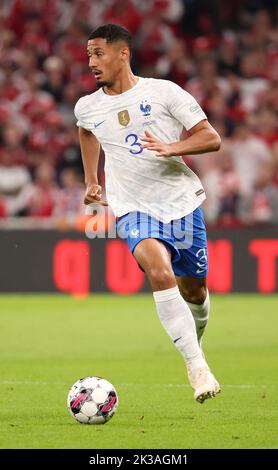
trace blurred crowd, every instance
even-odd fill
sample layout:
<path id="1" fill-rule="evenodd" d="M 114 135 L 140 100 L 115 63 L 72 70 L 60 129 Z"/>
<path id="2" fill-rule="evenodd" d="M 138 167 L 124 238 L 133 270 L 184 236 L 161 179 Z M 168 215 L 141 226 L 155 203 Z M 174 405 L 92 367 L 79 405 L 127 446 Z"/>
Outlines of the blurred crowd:
<path id="1" fill-rule="evenodd" d="M 278 10 L 276 0 L 235 0 L 228 2 L 217 0 L 39 0 L 1 0 L 0 8 L 0 217 L 74 217 L 81 212 L 84 190 L 82 165 L 73 107 L 79 97 L 95 90 L 95 82 L 87 63 L 86 44 L 89 33 L 101 24 L 110 22 L 122 24 L 130 30 L 134 38 L 133 71 L 141 76 L 170 79 L 193 94 L 205 111 L 211 123 L 222 136 L 222 148 L 218 153 L 192 157 L 184 156 L 185 160 L 200 177 L 206 189 L 207 200 L 203 206 L 208 224 L 219 226 L 234 226 L 278 223 L 278 30 L 277 26 Z M 105 185 L 102 158 L 99 173 L 100 182 Z"/>

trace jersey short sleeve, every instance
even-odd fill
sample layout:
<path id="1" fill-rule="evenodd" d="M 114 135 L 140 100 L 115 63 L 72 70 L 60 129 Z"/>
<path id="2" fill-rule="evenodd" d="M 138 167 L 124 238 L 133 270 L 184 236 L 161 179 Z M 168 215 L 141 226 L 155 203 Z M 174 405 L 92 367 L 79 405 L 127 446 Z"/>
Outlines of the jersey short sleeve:
<path id="1" fill-rule="evenodd" d="M 201 121 L 207 119 L 206 115 L 202 109 L 193 96 L 177 85 L 172 82 L 167 81 L 167 97 L 168 107 L 169 111 L 173 117 L 179 121 L 184 126 L 186 130 L 190 130 L 190 129 Z"/>
<path id="2" fill-rule="evenodd" d="M 86 96 L 81 98 L 77 101 L 77 102 L 74 109 L 74 113 L 77 120 L 76 126 L 81 127 L 87 130 L 91 130 L 90 127 L 88 120 L 87 118 L 86 120 Z"/>

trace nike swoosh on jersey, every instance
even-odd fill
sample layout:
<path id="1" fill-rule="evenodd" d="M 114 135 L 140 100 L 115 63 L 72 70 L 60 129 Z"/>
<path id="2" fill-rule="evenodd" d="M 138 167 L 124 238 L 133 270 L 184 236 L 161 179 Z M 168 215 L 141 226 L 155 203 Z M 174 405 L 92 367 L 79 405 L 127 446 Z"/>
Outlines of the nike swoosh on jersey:
<path id="1" fill-rule="evenodd" d="M 96 128 L 100 126 L 104 121 L 105 123 L 105 120 L 102 121 L 98 123 L 94 123 L 94 128 Z"/>

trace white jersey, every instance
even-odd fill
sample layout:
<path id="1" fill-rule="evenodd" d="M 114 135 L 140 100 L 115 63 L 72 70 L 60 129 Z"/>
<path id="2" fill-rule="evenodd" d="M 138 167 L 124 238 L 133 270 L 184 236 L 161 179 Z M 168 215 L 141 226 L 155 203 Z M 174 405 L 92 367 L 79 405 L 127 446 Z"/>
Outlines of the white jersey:
<path id="1" fill-rule="evenodd" d="M 166 223 L 172 220 L 180 218 L 194 211 L 205 199 L 205 193 L 199 179 L 191 169 L 187 166 L 179 156 L 169 157 L 157 157 L 155 152 L 143 148 L 139 137 L 144 135 L 144 130 L 149 130 L 156 138 L 165 143 L 171 143 L 179 141 L 184 127 L 188 130 L 207 117 L 196 101 L 190 94 L 172 82 L 165 80 L 140 77 L 136 85 L 122 94 L 114 95 L 105 94 L 102 88 L 91 94 L 80 98 L 75 107 L 75 115 L 77 119 L 77 125 L 92 132 L 100 143 L 105 154 L 106 196 L 109 204 L 116 216 L 121 216 L 129 212 L 135 211 L 144 212 Z"/>

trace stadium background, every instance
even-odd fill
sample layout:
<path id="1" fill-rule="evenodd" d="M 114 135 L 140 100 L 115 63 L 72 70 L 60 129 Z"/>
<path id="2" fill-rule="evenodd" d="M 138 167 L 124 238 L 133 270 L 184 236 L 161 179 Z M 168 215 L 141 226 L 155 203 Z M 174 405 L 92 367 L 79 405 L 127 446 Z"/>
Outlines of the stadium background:
<path id="1" fill-rule="evenodd" d="M 0 354 L 1 416 L 0 449 L 55 449 L 59 448 L 114 449 L 278 448 L 277 357 L 278 155 L 277 113 L 278 109 L 278 49 L 277 4 L 276 0 L 119 0 L 1 0 L 0 5 L 0 298 Z M 211 317 L 203 345 L 210 365 L 222 385 L 222 394 L 201 407 L 195 403 L 185 375 L 184 363 L 158 322 L 151 293 L 135 293 L 149 289 L 146 280 L 136 266 L 123 241 L 118 239 L 91 239 L 91 231 L 96 220 L 85 215 L 82 200 L 84 192 L 82 168 L 73 108 L 79 97 L 94 90 L 94 79 L 88 68 L 85 46 L 89 32 L 104 22 L 118 22 L 129 28 L 134 37 L 133 70 L 139 75 L 169 78 L 195 95 L 222 138 L 222 148 L 219 153 L 184 158 L 202 179 L 208 196 L 204 208 L 208 230 L 210 257 L 209 286 L 212 304 Z M 76 379 L 88 375 L 102 375 L 115 385 L 120 397 L 119 411 L 109 424 L 99 428 L 78 425 L 70 416 L 66 407 L 66 393 Z M 103 232 L 113 224 L 109 213 L 97 220 Z M 102 156 L 99 177 L 105 187 Z"/>
<path id="2" fill-rule="evenodd" d="M 0 16 L 1 34 L 0 65 L 0 207 L 1 259 L 7 269 L 1 273 L 0 291 L 64 291 L 85 293 L 90 290 L 128 293 L 149 289 L 130 257 L 126 246 L 120 241 L 108 245 L 102 240 L 91 240 L 83 234 L 88 221 L 82 201 L 84 191 L 82 165 L 73 108 L 79 97 L 95 90 L 95 80 L 88 67 L 85 45 L 89 32 L 104 22 L 117 22 L 129 28 L 134 38 L 133 70 L 137 75 L 167 78 L 177 83 L 195 96 L 222 137 L 222 149 L 217 153 L 183 158 L 202 179 L 208 198 L 203 207 L 209 232 L 211 267 L 209 286 L 214 292 L 246 291 L 274 292 L 277 287 L 276 279 L 278 248 L 276 233 L 278 222 L 278 137 L 277 122 L 278 100 L 278 42 L 276 1 L 251 0 L 228 2 L 197 0 L 103 0 L 47 1 L 14 0 L 1 2 Z M 76 254 L 82 244 L 71 245 L 72 250 L 62 249 L 66 240 L 83 241 L 87 248 L 87 257 L 83 252 L 83 265 L 75 265 L 74 245 Z M 108 213 L 98 223 L 104 230 L 113 223 Z M 99 180 L 105 189 L 102 155 L 99 172 Z M 106 278 L 118 277 L 120 289 Z M 78 278 L 83 278 L 83 285 L 75 286 Z M 130 271 L 124 273 L 124 266 L 130 266 Z"/>

